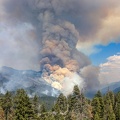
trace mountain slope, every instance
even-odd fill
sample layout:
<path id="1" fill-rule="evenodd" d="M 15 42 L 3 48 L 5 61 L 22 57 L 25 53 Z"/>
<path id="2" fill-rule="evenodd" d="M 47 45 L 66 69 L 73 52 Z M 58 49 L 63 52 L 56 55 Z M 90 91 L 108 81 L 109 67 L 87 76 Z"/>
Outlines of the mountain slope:
<path id="1" fill-rule="evenodd" d="M 2 67 L 0 70 L 0 92 L 3 93 L 7 91 L 7 90 L 10 91 L 16 91 L 14 90 L 22 88 L 26 90 L 31 97 L 33 95 L 36 94 L 40 96 L 46 95 L 50 96 L 54 96 L 58 95 L 59 91 L 58 90 L 54 88 L 44 80 L 41 77 L 41 72 L 37 72 L 32 70 L 16 70 L 9 67 Z"/>
<path id="2" fill-rule="evenodd" d="M 108 90 L 114 91 L 113 92 L 117 91 L 117 93 L 120 89 L 119 90 L 120 86 L 120 80 L 119 82 L 115 82 L 108 85 L 107 85 L 101 89 L 101 91 L 104 95 Z"/>

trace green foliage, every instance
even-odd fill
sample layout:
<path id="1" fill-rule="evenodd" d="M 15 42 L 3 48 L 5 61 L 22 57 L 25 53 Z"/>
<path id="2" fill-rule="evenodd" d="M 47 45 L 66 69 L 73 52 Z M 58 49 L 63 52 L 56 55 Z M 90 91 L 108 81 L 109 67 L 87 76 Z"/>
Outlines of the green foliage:
<path id="1" fill-rule="evenodd" d="M 98 114 L 99 113 L 95 113 L 94 118 L 94 120 L 101 120 Z"/>
<path id="2" fill-rule="evenodd" d="M 55 120 L 64 120 L 64 116 L 62 114 L 58 113 L 54 116 Z"/>
<path id="3" fill-rule="evenodd" d="M 75 113 L 73 112 L 68 112 L 65 117 L 65 120 L 76 120 L 77 118 Z"/>
<path id="4" fill-rule="evenodd" d="M 34 118 L 34 112 L 32 108 L 32 105 L 28 96 L 27 97 L 27 93 L 22 89 L 18 89 L 20 90 L 17 90 L 14 100 L 14 104 L 15 114 L 14 120 L 30 120 Z"/>
<path id="5" fill-rule="evenodd" d="M 56 97 L 48 96 L 42 96 L 44 97 L 40 97 L 39 100 L 39 104 L 43 104 L 44 103 L 47 110 L 51 110 L 53 107 L 55 103 L 55 101 L 58 99 Z"/>
<path id="6" fill-rule="evenodd" d="M 113 108 L 113 101 L 111 99 L 111 93 L 108 92 L 105 96 L 104 100 L 105 98 L 105 104 L 104 115 L 103 119 L 104 117 L 104 120 L 116 120 L 115 115 Z"/>
<path id="7" fill-rule="evenodd" d="M 81 95 L 80 97 L 80 91 L 78 86 L 76 86 L 78 85 L 74 86 L 73 90 L 73 94 L 68 97 L 69 106 L 69 110 L 79 112 L 80 110 L 81 105 L 80 100 Z"/>
<path id="8" fill-rule="evenodd" d="M 54 116 L 55 115 L 53 115 L 50 113 L 42 113 L 39 118 L 38 120 L 56 120 Z"/>
<path id="9" fill-rule="evenodd" d="M 100 118 L 103 119 L 104 111 L 104 101 L 102 95 L 100 91 L 98 91 L 92 101 L 93 110 L 92 113 L 93 111 L 93 116 L 96 117 L 95 115 L 97 115 L 99 118 L 100 120 Z"/>
<path id="10" fill-rule="evenodd" d="M 99 90 L 95 95 L 95 97 L 100 98 L 102 97 L 102 94 Z"/>
<path id="11" fill-rule="evenodd" d="M 7 91 L 6 93 L 1 100 L 1 106 L 4 111 L 5 119 L 6 120 L 8 120 L 8 115 L 11 111 L 12 105 L 12 94 L 11 93 Z"/>
<path id="12" fill-rule="evenodd" d="M 54 110 L 58 112 L 62 112 L 62 113 L 66 111 L 67 109 L 67 100 L 65 96 L 61 93 L 58 98 L 54 108 Z"/>
<path id="13" fill-rule="evenodd" d="M 95 97 L 96 98 L 93 98 L 92 102 L 93 110 L 94 119 L 96 116 L 96 114 L 99 119 L 100 117 L 100 111 L 101 113 L 100 108 L 100 103 L 99 98 Z"/>
<path id="14" fill-rule="evenodd" d="M 40 111 L 39 109 L 40 107 L 39 103 L 39 99 L 37 95 L 35 95 L 32 102 L 32 106 L 34 114 L 34 118 L 37 119 Z"/>
<path id="15" fill-rule="evenodd" d="M 115 109 L 114 112 L 115 110 L 116 120 L 120 120 L 120 92 L 118 92 L 115 97 Z"/>
<path id="16" fill-rule="evenodd" d="M 109 95 L 111 102 L 111 104 L 114 110 L 115 104 L 115 97 L 113 92 L 112 91 L 108 91 L 107 95 L 108 94 Z"/>
<path id="17" fill-rule="evenodd" d="M 80 92 L 79 88 L 76 84 L 73 89 L 73 93 L 68 96 L 67 97 L 62 94 L 59 95 L 57 99 L 56 98 L 48 97 L 48 96 L 40 98 L 39 97 L 35 95 L 34 97 L 30 99 L 25 91 L 22 89 L 17 90 L 15 95 L 14 96 L 9 92 L 8 91 L 5 95 L 1 95 L 0 98 L 0 119 L 5 120 L 120 120 L 120 92 L 119 92 L 116 94 L 112 93 L 114 92 L 109 91 L 104 95 L 103 96 L 99 90 L 91 101 L 84 96 L 84 94 Z M 53 105 L 52 109 L 50 109 L 52 105 Z M 50 104 L 49 102 L 50 100 Z"/>
<path id="18" fill-rule="evenodd" d="M 43 103 L 40 107 L 40 112 L 41 114 L 47 112 L 44 104 Z"/>
<path id="19" fill-rule="evenodd" d="M 68 115 L 69 119 L 73 118 L 71 119 L 87 120 L 91 119 L 92 115 L 91 114 L 91 108 L 89 104 L 88 105 L 88 101 L 80 91 L 78 86 L 74 86 L 73 93 L 73 94 L 68 96 L 68 103 L 69 109 L 68 107 L 69 112 Z"/>

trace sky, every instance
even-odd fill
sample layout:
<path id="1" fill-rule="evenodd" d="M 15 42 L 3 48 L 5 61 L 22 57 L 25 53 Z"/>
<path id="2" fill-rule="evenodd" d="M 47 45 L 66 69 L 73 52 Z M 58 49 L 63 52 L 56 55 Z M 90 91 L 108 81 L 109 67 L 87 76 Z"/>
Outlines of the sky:
<path id="1" fill-rule="evenodd" d="M 120 51 L 119 53 L 120 49 L 120 44 L 118 43 L 111 43 L 106 46 L 98 46 L 96 47 L 100 50 L 99 51 L 98 53 L 92 54 L 90 55 L 90 59 L 91 59 L 93 64 L 100 67 L 100 82 L 103 86 L 104 84 L 106 85 L 111 84 L 109 83 L 120 81 L 120 74 L 119 76 L 120 72 Z"/>
<path id="2" fill-rule="evenodd" d="M 56 0 L 43 0 L 37 1 L 39 0 L 0 0 L 0 67 L 4 66 L 8 66 L 17 69 L 31 69 L 39 71 L 40 67 L 40 54 L 44 55 L 40 52 L 46 41 L 45 39 L 58 39 L 61 37 L 64 41 L 70 45 L 71 49 L 75 46 L 81 55 L 80 64 L 81 64 L 80 68 L 88 66 L 91 60 L 91 65 L 95 66 L 99 68 L 99 80 L 101 84 L 106 84 L 114 82 L 120 81 L 119 70 L 120 72 L 120 11 L 120 1 L 116 0 L 83 0 L 85 1 L 79 0 L 60 0 L 62 1 Z M 87 61 L 84 64 L 83 61 Z M 67 39 L 66 41 L 63 39 Z M 57 55 L 58 53 L 54 53 Z M 60 54 L 59 55 L 64 56 Z"/>
<path id="3" fill-rule="evenodd" d="M 94 53 L 90 55 L 89 56 L 91 60 L 94 65 L 98 66 L 103 63 L 107 62 L 107 58 L 111 56 L 117 55 L 120 51 L 120 44 L 118 43 L 111 43 L 105 46 L 101 45 L 99 45 L 95 47 L 99 50 L 98 51 L 97 53 Z"/>

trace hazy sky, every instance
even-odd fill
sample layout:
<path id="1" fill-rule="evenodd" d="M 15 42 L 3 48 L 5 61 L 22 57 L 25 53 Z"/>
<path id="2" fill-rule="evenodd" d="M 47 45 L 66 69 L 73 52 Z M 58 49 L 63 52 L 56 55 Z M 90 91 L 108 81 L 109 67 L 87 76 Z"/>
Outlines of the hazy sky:
<path id="1" fill-rule="evenodd" d="M 67 21 L 66 25 L 68 29 L 71 29 L 71 33 L 76 35 L 74 37 L 78 39 L 77 46 L 76 46 L 78 50 L 88 56 L 92 63 L 92 64 L 100 67 L 100 75 L 101 83 L 108 83 L 118 81 L 120 81 L 120 75 L 119 77 L 120 71 L 120 0 L 83 0 L 52 0 L 49 3 L 49 0 L 41 0 L 40 4 L 37 4 L 38 0 L 0 0 L 0 67 L 5 66 L 12 67 L 18 69 L 30 69 L 39 70 L 40 66 L 39 65 L 39 54 L 42 46 L 38 45 L 39 38 L 41 40 L 43 29 L 41 29 L 41 23 L 42 25 L 41 18 L 44 16 L 44 20 L 46 20 L 46 23 L 50 21 L 54 21 L 55 17 L 59 19 L 55 22 L 60 24 L 59 20 L 60 21 L 64 20 L 65 23 Z M 54 12 L 54 16 L 48 12 L 46 16 L 42 15 L 43 14 L 38 15 L 39 12 L 47 8 L 51 9 L 51 5 Z M 60 28 L 56 27 L 52 32 L 56 32 L 60 31 L 63 36 L 63 33 Z M 65 38 L 69 33 L 69 32 L 64 34 Z M 74 39 L 72 35 L 70 39 Z M 49 28 L 53 25 L 49 26 Z M 46 33 L 47 34 L 48 30 Z M 45 2 L 46 1 L 46 5 Z"/>

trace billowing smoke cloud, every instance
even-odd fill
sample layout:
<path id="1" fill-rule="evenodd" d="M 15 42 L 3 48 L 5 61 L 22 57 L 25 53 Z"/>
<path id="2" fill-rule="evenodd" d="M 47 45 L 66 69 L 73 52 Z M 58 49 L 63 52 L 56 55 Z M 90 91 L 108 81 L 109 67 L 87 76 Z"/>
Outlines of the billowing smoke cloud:
<path id="1" fill-rule="evenodd" d="M 87 54 L 95 51 L 96 49 L 92 47 L 97 44 L 106 44 L 114 40 L 113 38 L 118 38 L 119 34 L 119 29 L 118 25 L 120 16 L 118 10 L 119 12 L 119 1 L 115 0 L 98 1 L 94 0 L 83 0 L 85 1 L 79 0 L 5 0 L 4 7 L 1 8 L 3 12 L 0 13 L 1 17 L 1 21 L 2 25 L 4 25 L 8 28 L 15 28 L 18 32 L 19 36 L 19 26 L 23 25 L 24 27 L 21 29 L 26 31 L 26 36 L 25 38 L 21 35 L 16 38 L 14 31 L 12 35 L 15 42 L 16 49 L 21 43 L 20 49 L 21 48 L 22 53 L 28 53 L 29 57 L 27 62 L 32 65 L 33 63 L 38 65 L 38 59 L 40 62 L 40 70 L 43 72 L 42 77 L 51 84 L 55 87 L 64 91 L 69 90 L 64 84 L 69 80 L 70 82 L 68 86 L 74 83 L 79 84 L 82 89 L 84 83 L 87 89 L 88 88 L 92 89 L 99 85 L 98 79 L 98 75 L 99 71 L 97 67 L 92 66 L 90 60 L 82 53 L 77 50 L 76 47 L 80 50 L 85 52 Z M 32 27 L 27 30 L 25 24 Z M 115 39 L 115 42 L 119 42 L 119 40 Z M 33 57 L 37 61 L 34 63 Z M 31 28 L 32 32 L 28 33 Z M 22 55 L 20 56 L 27 56 L 27 54 Z M 17 41 L 20 36 L 21 39 Z M 32 58 L 31 62 L 28 60 Z M 21 53 L 18 50 L 19 55 Z M 9 38 L 4 38 L 7 40 Z M 22 41 L 26 41 L 27 45 L 26 43 Z M 2 1 L 0 4 L 3 4 Z M 117 27 L 117 29 L 113 28 Z M 86 52 L 86 48 L 88 49 Z M 29 45 L 29 52 L 28 50 Z M 33 49 L 36 48 L 36 50 Z M 29 68 L 29 66 L 26 67 Z M 70 79 L 73 78 L 73 80 Z"/>
<path id="2" fill-rule="evenodd" d="M 68 21 L 75 26 L 79 32 L 80 36 L 79 35 L 79 40 L 77 46 L 78 49 L 86 54 L 90 54 L 97 51 L 97 49 L 93 46 L 100 44 L 104 45 L 114 41 L 115 42 L 120 42 L 119 35 L 120 27 L 119 29 L 120 19 L 120 12 L 119 14 L 120 8 L 120 1 L 116 0 L 108 0 L 104 1 L 104 0 L 99 1 L 93 0 L 83 0 L 85 1 L 79 0 L 44 0 L 46 1 L 38 0 L 19 0 L 21 1 L 15 0 L 1 0 L 0 7 L 1 9 L 0 16 L 2 20 L 4 18 L 4 21 L 8 20 L 12 20 L 12 23 L 15 24 L 21 21 L 24 22 L 29 22 L 39 27 L 39 34 L 42 34 L 41 30 L 42 22 L 39 22 L 40 18 L 41 20 L 41 16 L 44 16 L 44 20 L 46 19 L 46 22 L 44 21 L 47 24 L 47 20 L 50 21 L 55 24 L 54 18 L 55 19 L 56 18 L 63 21 Z M 7 10 L 5 11 L 3 10 L 2 1 L 7 1 Z M 41 10 L 46 11 L 44 15 L 37 15 L 39 14 Z M 6 15 L 7 13 L 7 17 L 6 17 L 2 17 Z M 50 30 L 51 32 L 50 28 L 47 32 Z M 39 25 L 38 26 L 38 21 L 39 23 Z"/>
<path id="3" fill-rule="evenodd" d="M 33 1 L 35 2 L 31 4 L 32 8 L 39 10 L 38 19 L 40 23 L 42 23 L 41 28 L 42 26 L 42 34 L 41 45 L 42 43 L 40 54 L 40 68 L 43 74 L 42 77 L 47 81 L 52 84 L 52 86 L 63 91 L 65 93 L 63 94 L 67 94 L 71 91 L 66 89 L 68 87 L 64 86 L 64 84 L 68 78 L 71 88 L 72 91 L 72 89 L 75 84 L 81 85 L 81 89 L 83 86 L 83 81 L 79 76 L 79 72 L 80 68 L 84 67 L 85 65 L 89 65 L 90 63 L 86 56 L 81 53 L 77 51 L 76 47 L 79 37 L 79 33 L 75 27 L 72 23 L 64 19 L 63 20 L 58 18 L 57 19 L 57 14 L 52 4 L 52 1 L 46 0 L 48 1 L 44 1 L 40 0 L 42 1 Z M 71 83 L 75 83 L 72 86 L 71 85 Z M 70 81 L 71 77 L 73 80 Z M 81 61 L 83 62 L 78 62 Z"/>
<path id="4" fill-rule="evenodd" d="M 84 78 L 85 82 L 86 84 L 87 82 L 86 86 L 87 84 L 86 88 L 89 88 L 91 91 L 92 89 L 97 87 L 96 91 L 98 88 L 99 90 L 99 83 L 98 79 L 99 75 L 99 68 L 97 67 L 95 67 L 91 65 L 90 65 L 86 67 L 84 67 L 83 70 L 82 68 L 80 73 L 83 78 Z"/>
<path id="5" fill-rule="evenodd" d="M 39 63 L 38 61 L 38 57 L 36 57 L 39 53 L 39 51 L 37 43 L 35 41 L 36 37 L 35 39 L 34 31 L 35 31 L 33 27 L 29 24 L 25 23 L 26 24 L 17 25 L 16 27 L 12 27 L 8 28 L 4 25 L 0 25 L 2 28 L 1 32 L 0 33 L 0 66 L 8 66 L 13 67 L 17 69 L 38 69 L 37 65 L 33 63 Z"/>

